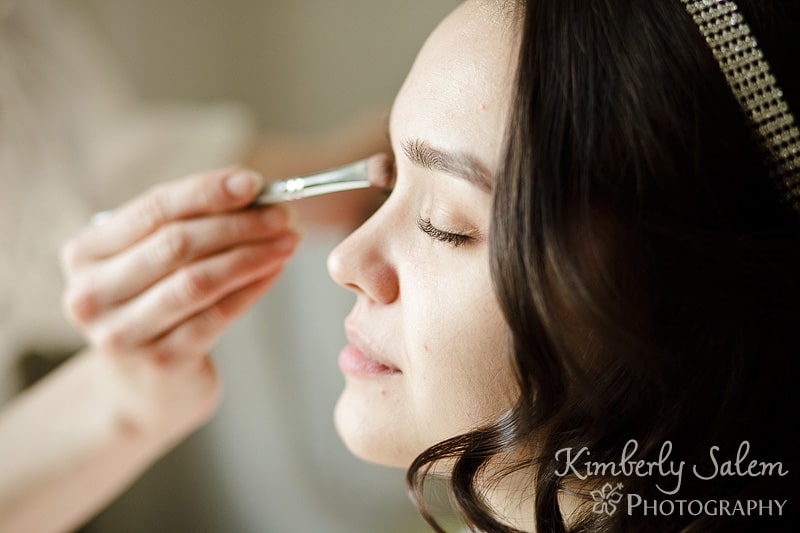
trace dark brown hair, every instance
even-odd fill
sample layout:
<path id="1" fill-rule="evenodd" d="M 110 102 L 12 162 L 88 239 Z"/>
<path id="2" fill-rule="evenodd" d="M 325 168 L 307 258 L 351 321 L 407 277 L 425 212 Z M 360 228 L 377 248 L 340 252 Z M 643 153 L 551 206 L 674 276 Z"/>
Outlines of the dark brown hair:
<path id="1" fill-rule="evenodd" d="M 410 491 L 429 524 L 442 531 L 421 500 L 429 466 L 444 459 L 452 461 L 450 491 L 467 525 L 484 532 L 514 531 L 481 500 L 479 480 L 492 459 L 516 458 L 507 470 L 531 471 L 532 511 L 538 531 L 729 531 L 741 521 L 747 530 L 789 530 L 797 526 L 791 517 L 736 517 L 697 515 L 642 516 L 594 514 L 587 493 L 606 481 L 623 482 L 625 492 L 650 500 L 669 498 L 657 490 L 658 477 L 594 477 L 588 487 L 559 474 L 558 449 L 588 447 L 593 461 L 616 461 L 629 438 L 640 443 L 636 459 L 655 460 L 664 441 L 673 442 L 673 459 L 707 466 L 711 446 L 721 447 L 719 457 L 731 459 L 742 441 L 750 442 L 752 459 L 780 463 L 790 475 L 765 477 L 733 476 L 704 481 L 685 474 L 678 499 L 790 499 L 796 493 L 798 461 L 796 360 L 800 355 L 800 218 L 781 199 L 770 180 L 750 128 L 699 31 L 679 0 L 529 0 L 516 11 L 521 20 L 520 53 L 504 165 L 495 184 L 491 239 L 491 268 L 498 298 L 511 334 L 520 397 L 510 412 L 491 426 L 442 442 L 421 454 L 407 472 Z M 793 2 L 741 0 L 737 3 L 756 35 L 792 109 L 800 111 L 800 76 L 795 61 L 800 54 L 799 9 Z M 569 526 L 564 523 L 557 494 L 568 489 L 588 504 Z"/>

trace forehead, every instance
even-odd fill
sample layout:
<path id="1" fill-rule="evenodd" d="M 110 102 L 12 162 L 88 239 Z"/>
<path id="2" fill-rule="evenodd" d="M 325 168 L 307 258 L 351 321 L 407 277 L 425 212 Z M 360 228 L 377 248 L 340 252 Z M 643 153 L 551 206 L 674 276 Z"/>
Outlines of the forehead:
<path id="1" fill-rule="evenodd" d="M 392 136 L 398 138 L 421 138 L 440 148 L 451 150 L 470 150 L 494 170 L 502 143 L 515 69 L 517 35 L 510 15 L 502 12 L 491 2 L 470 1 L 463 4 L 447 17 L 429 37 L 419 54 L 395 101 L 391 119 Z"/>

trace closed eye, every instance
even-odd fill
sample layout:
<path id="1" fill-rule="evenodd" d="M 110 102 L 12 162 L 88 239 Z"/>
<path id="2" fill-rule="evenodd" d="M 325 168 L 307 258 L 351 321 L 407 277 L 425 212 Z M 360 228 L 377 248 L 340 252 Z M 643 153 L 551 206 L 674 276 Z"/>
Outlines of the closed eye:
<path id="1" fill-rule="evenodd" d="M 435 240 L 457 247 L 467 244 L 475 240 L 473 236 L 449 232 L 439 229 L 432 225 L 430 219 L 419 217 L 417 220 L 417 225 L 420 230 Z"/>

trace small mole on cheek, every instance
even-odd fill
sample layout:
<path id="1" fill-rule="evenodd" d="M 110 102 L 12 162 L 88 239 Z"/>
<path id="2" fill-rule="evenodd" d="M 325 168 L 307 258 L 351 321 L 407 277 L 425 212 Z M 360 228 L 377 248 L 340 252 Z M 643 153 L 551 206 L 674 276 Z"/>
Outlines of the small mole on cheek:
<path id="1" fill-rule="evenodd" d="M 381 388 L 379 392 L 379 393 L 381 396 L 385 396 L 386 394 L 386 392 L 384 388 Z"/>
<path id="2" fill-rule="evenodd" d="M 428 353 L 429 351 L 429 349 L 427 343 L 424 343 L 423 347 L 425 352 Z"/>
<path id="3" fill-rule="evenodd" d="M 481 109 L 482 111 L 486 111 L 488 107 L 486 103 L 482 103 L 481 105 Z"/>

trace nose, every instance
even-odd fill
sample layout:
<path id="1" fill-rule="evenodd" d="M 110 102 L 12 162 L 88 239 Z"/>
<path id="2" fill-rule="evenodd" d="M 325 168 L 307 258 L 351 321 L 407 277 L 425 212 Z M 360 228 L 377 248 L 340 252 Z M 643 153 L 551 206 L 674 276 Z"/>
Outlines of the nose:
<path id="1" fill-rule="evenodd" d="M 393 240 L 399 237 L 396 233 L 397 224 L 391 223 L 385 204 L 375 214 L 336 247 L 330 254 L 327 261 L 328 270 L 332 278 L 341 286 L 381 304 L 390 304 L 399 297 L 399 281 L 396 267 L 390 258 Z"/>

